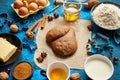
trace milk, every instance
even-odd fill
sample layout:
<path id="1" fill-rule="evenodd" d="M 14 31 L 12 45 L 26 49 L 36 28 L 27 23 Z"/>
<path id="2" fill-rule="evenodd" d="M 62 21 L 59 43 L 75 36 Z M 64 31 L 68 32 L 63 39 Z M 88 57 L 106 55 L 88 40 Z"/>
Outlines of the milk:
<path id="1" fill-rule="evenodd" d="M 110 64 L 107 63 L 107 62 L 100 59 L 93 59 L 95 60 L 91 60 L 87 62 L 86 67 L 87 74 L 91 77 L 95 79 L 93 80 L 107 80 L 107 78 L 111 75 L 112 71 L 112 66 L 111 68 Z"/>

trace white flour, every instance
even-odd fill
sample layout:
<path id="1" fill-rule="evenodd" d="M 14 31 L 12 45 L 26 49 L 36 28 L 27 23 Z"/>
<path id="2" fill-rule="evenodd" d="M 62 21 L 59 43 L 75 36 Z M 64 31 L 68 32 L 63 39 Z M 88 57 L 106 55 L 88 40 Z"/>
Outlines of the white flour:
<path id="1" fill-rule="evenodd" d="M 106 29 L 117 29 L 119 27 L 120 29 L 120 8 L 116 7 L 115 5 L 109 4 L 101 4 L 97 7 L 96 8 L 93 12 L 92 15 L 94 21 L 101 27 L 102 27 Z"/>

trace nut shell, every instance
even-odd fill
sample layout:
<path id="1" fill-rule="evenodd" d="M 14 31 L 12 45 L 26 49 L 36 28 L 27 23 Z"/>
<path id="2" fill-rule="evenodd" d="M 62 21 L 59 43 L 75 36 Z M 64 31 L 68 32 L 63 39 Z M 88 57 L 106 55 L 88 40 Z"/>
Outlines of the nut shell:
<path id="1" fill-rule="evenodd" d="M 13 5 L 15 9 L 19 9 L 20 7 L 24 6 L 23 2 L 20 0 L 15 0 L 14 5 Z"/>
<path id="2" fill-rule="evenodd" d="M 5 72 L 1 72 L 0 75 L 0 80 L 8 80 L 9 77 L 7 73 Z"/>
<path id="3" fill-rule="evenodd" d="M 28 9 L 25 7 L 21 7 L 18 12 L 19 14 L 19 15 L 23 16 L 28 14 Z"/>
<path id="4" fill-rule="evenodd" d="M 70 80 L 80 80 L 80 74 L 78 73 L 74 73 L 70 76 Z"/>
<path id="5" fill-rule="evenodd" d="M 18 32 L 18 28 L 19 29 L 17 25 L 13 24 L 15 25 L 11 25 L 10 27 L 10 31 L 13 32 Z"/>
<path id="6" fill-rule="evenodd" d="M 32 31 L 28 31 L 27 30 L 26 35 L 29 39 L 33 39 L 34 37 L 34 33 Z"/>

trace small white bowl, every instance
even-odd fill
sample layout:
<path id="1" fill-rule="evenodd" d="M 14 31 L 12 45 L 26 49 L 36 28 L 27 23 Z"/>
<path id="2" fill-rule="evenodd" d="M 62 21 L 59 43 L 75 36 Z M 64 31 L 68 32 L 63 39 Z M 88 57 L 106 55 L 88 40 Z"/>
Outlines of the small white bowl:
<path id="1" fill-rule="evenodd" d="M 94 80 L 107 80 L 113 75 L 114 69 L 112 62 L 106 57 L 102 55 L 96 54 L 94 55 L 93 55 L 87 58 L 84 64 L 84 68 L 86 73 L 88 76 L 89 77 Z"/>

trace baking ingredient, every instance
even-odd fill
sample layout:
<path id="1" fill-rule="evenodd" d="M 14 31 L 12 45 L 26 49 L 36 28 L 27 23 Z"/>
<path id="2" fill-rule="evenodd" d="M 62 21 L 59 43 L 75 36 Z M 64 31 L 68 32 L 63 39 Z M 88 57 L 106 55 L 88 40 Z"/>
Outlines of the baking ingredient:
<path id="1" fill-rule="evenodd" d="M 118 59 L 119 61 L 118 57 L 114 57 L 114 62 L 115 64 L 118 63 Z"/>
<path id="2" fill-rule="evenodd" d="M 25 62 L 21 62 L 17 64 L 13 69 L 13 75 L 16 79 L 21 80 L 26 79 L 30 77 L 33 71 L 32 67 L 29 63 Z"/>
<path id="3" fill-rule="evenodd" d="M 41 24 L 41 29 L 44 29 L 45 27 L 46 21 L 48 17 L 48 15 L 47 14 L 43 14 L 43 16 Z"/>
<path id="4" fill-rule="evenodd" d="M 63 58 L 70 56 L 74 54 L 77 49 L 77 42 L 75 33 L 73 29 L 67 26 L 63 25 L 62 26 L 58 26 L 48 31 L 46 35 L 46 42 L 49 43 L 54 53 L 60 57 L 65 57 Z"/>
<path id="5" fill-rule="evenodd" d="M 67 74 L 65 70 L 60 68 L 56 68 L 52 70 L 49 75 L 50 75 L 50 80 L 66 80 L 68 75 Z"/>
<path id="6" fill-rule="evenodd" d="M 10 71 L 10 70 L 8 67 L 6 70 L 5 68 L 5 71 L 8 75 Z"/>
<path id="7" fill-rule="evenodd" d="M 34 2 L 32 2 L 28 5 L 28 9 L 34 11 L 36 11 L 38 9 L 38 5 Z"/>
<path id="8" fill-rule="evenodd" d="M 19 9 L 20 7 L 24 6 L 23 2 L 20 0 L 15 0 L 14 4 L 13 5 L 15 9 Z"/>
<path id="9" fill-rule="evenodd" d="M 40 63 L 42 63 L 44 59 L 43 58 L 41 55 L 37 58 L 35 59 Z"/>
<path id="10" fill-rule="evenodd" d="M 79 18 L 80 12 L 79 14 L 80 8 L 79 7 L 75 5 L 70 4 L 66 6 L 65 5 L 64 13 L 64 17 L 66 21 L 72 21 L 70 22 L 75 21 Z"/>
<path id="11" fill-rule="evenodd" d="M 18 32 L 19 29 L 17 25 L 14 24 L 10 26 L 10 31 L 13 32 Z"/>
<path id="12" fill-rule="evenodd" d="M 44 58 L 47 56 L 47 53 L 43 51 L 42 53 L 41 51 L 41 57 Z"/>
<path id="13" fill-rule="evenodd" d="M 92 25 L 88 25 L 87 27 L 89 31 L 92 31 L 93 30 L 93 26 Z"/>
<path id="14" fill-rule="evenodd" d="M 9 76 L 6 72 L 0 72 L 0 80 L 8 80 Z"/>
<path id="15" fill-rule="evenodd" d="M 80 74 L 78 73 L 74 73 L 70 75 L 70 80 L 80 80 Z"/>
<path id="16" fill-rule="evenodd" d="M 48 21 L 52 21 L 53 19 L 53 17 L 52 16 L 48 16 Z"/>
<path id="17" fill-rule="evenodd" d="M 45 58 L 47 55 L 47 53 L 43 51 L 42 53 L 41 51 L 41 55 L 40 53 L 39 57 L 36 58 L 36 60 L 40 63 L 42 63 Z"/>
<path id="18" fill-rule="evenodd" d="M 24 16 L 28 14 L 29 13 L 27 8 L 25 7 L 21 7 L 18 12 L 20 14 L 18 15 Z"/>
<path id="19" fill-rule="evenodd" d="M 95 23 L 101 27 L 106 29 L 110 29 L 110 30 L 119 28 L 120 26 L 120 8 L 112 4 L 106 4 L 102 3 L 100 4 L 94 9 L 92 13 L 92 17 Z"/>
<path id="20" fill-rule="evenodd" d="M 56 5 L 55 7 L 50 10 L 50 13 L 54 11 L 60 7 L 62 5 Z"/>
<path id="21" fill-rule="evenodd" d="M 12 23 L 12 20 L 9 20 L 8 23 L 10 25 L 12 25 L 13 21 Z"/>
<path id="22" fill-rule="evenodd" d="M 34 37 L 34 33 L 31 31 L 27 31 L 26 34 L 29 39 L 33 39 Z"/>
<path id="23" fill-rule="evenodd" d="M 59 16 L 59 14 L 55 13 L 54 14 L 54 18 L 58 18 Z"/>
<path id="24" fill-rule="evenodd" d="M 0 61 L 4 62 L 8 61 L 11 56 L 16 52 L 17 48 L 17 47 L 13 45 L 5 39 L 0 37 Z"/>
<path id="25" fill-rule="evenodd" d="M 47 0 L 37 0 L 37 4 L 40 6 L 46 6 L 47 2 Z"/>
<path id="26" fill-rule="evenodd" d="M 28 3 L 34 2 L 36 0 L 27 0 Z"/>
<path id="27" fill-rule="evenodd" d="M 95 5 L 99 3 L 99 0 L 89 0 L 88 3 L 84 4 L 84 5 L 86 9 L 90 9 Z"/>
<path id="28" fill-rule="evenodd" d="M 85 67 L 86 69 L 87 74 L 92 78 L 95 80 L 107 80 L 107 79 L 110 75 L 112 72 L 112 67 L 106 62 L 100 59 L 96 59 L 98 58 L 91 60 L 88 61 Z"/>
<path id="29" fill-rule="evenodd" d="M 55 4 L 59 5 L 63 4 L 63 0 L 55 0 L 55 2 L 54 0 Z"/>

